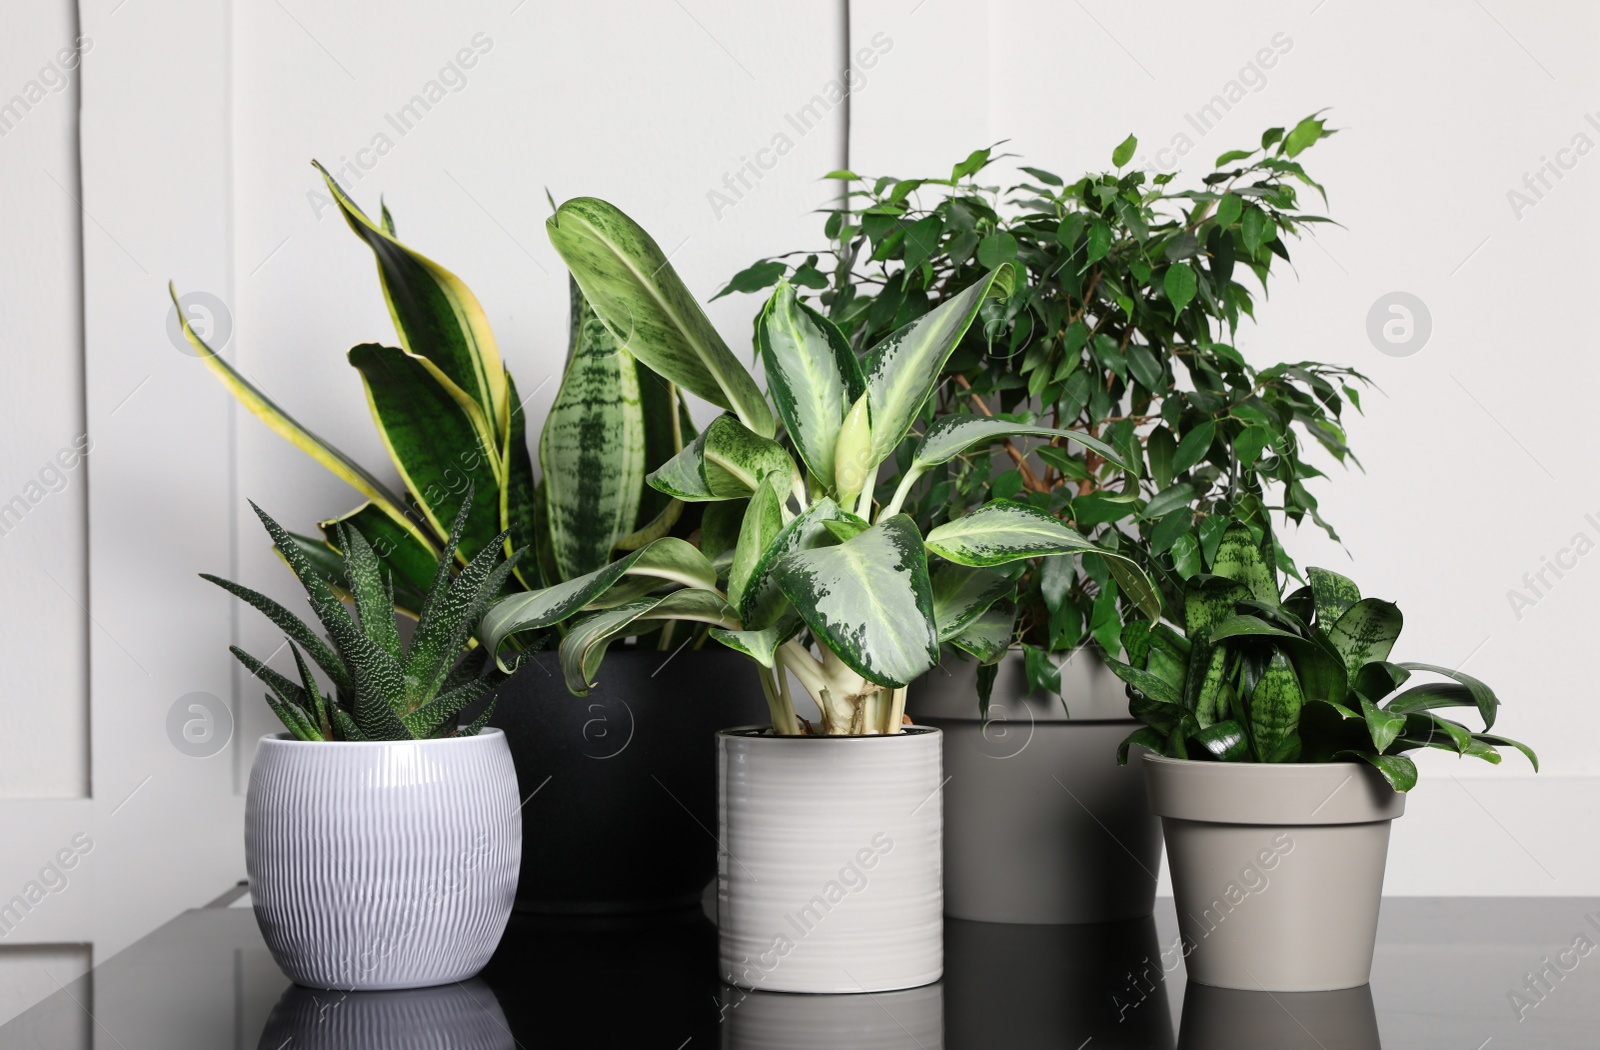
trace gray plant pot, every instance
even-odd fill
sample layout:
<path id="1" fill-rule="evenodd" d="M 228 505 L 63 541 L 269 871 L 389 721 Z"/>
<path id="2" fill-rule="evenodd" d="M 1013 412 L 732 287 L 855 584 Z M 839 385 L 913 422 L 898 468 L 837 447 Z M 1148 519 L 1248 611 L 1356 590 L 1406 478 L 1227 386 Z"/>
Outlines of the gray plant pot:
<path id="1" fill-rule="evenodd" d="M 1369 981 L 1391 820 L 1404 813 L 1404 795 L 1393 790 L 1372 767 L 1356 763 L 1268 764 L 1174 760 L 1147 753 L 1142 756 L 1152 810 L 1162 818 L 1189 978 L 1204 985 L 1250 991 L 1309 992 L 1357 987 Z"/>
<path id="2" fill-rule="evenodd" d="M 989 723 L 979 719 L 975 661 L 947 654 L 942 664 L 912 685 L 907 705 L 915 723 L 938 726 L 945 734 L 944 836 L 945 913 L 951 917 L 985 922 L 1053 924 L 1112 922 L 1151 915 L 1162 847 L 1159 825 L 1148 809 L 1143 778 L 1135 765 L 1117 766 L 1115 748 L 1133 729 L 1122 684 L 1087 651 L 1079 651 L 1061 665 L 1062 697 L 1028 691 L 1022 654 L 1016 651 L 1002 658 L 991 698 Z"/>

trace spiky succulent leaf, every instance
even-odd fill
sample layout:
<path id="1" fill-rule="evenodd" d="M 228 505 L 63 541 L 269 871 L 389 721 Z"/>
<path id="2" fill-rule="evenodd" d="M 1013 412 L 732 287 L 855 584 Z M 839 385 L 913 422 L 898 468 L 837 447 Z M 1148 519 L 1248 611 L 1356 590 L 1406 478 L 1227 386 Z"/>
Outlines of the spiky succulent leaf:
<path id="1" fill-rule="evenodd" d="M 881 686 L 898 687 L 906 685 L 938 662 L 938 648 L 925 548 L 912 518 L 900 513 L 880 522 L 853 538 L 835 546 L 796 551 L 778 561 L 774 570 L 775 581 L 819 641 L 862 677 Z"/>
<path id="2" fill-rule="evenodd" d="M 201 578 L 216 585 L 243 600 L 266 615 L 268 619 L 288 636 L 290 640 L 300 645 L 332 680 L 336 689 L 347 694 L 352 691 L 352 684 L 347 669 L 333 648 L 298 617 L 274 600 L 258 592 L 210 574 L 200 574 Z"/>
<path id="3" fill-rule="evenodd" d="M 502 582 L 510 571 L 500 559 L 503 535 L 492 540 L 450 583 L 443 603 L 430 603 L 429 613 L 419 620 L 405 658 L 406 704 L 403 713 L 415 710 L 433 698 L 440 683 L 457 660 L 462 646 L 477 626 L 479 618 L 494 594 L 485 593 L 492 576 L 500 569 L 505 568 L 499 577 Z"/>
<path id="4" fill-rule="evenodd" d="M 433 546 L 423 546 L 409 533 L 395 525 L 378 507 L 367 502 L 342 515 L 317 523 L 326 544 L 317 544 L 308 537 L 301 547 L 315 562 L 330 550 L 338 552 L 341 562 L 345 546 L 339 538 L 340 527 L 346 527 L 360 533 L 373 549 L 395 594 L 396 607 L 414 618 L 420 609 L 436 568 L 438 555 Z M 343 577 L 342 565 L 328 565 L 329 572 Z"/>
<path id="5" fill-rule="evenodd" d="M 431 738 L 454 717 L 488 692 L 492 686 L 481 680 L 474 680 L 461 685 L 450 691 L 441 693 L 416 710 L 404 716 L 403 720 L 411 735 L 419 739 Z"/>
<path id="6" fill-rule="evenodd" d="M 384 583 L 377 557 L 364 537 L 356 530 L 341 526 L 339 530 L 341 544 L 345 557 L 345 574 L 357 607 L 358 624 L 362 631 L 394 659 L 400 660 L 402 654 L 392 595 Z"/>
<path id="7" fill-rule="evenodd" d="M 331 725 L 328 713 L 328 702 L 300 650 L 290 641 L 289 646 L 294 658 L 302 687 L 309 701 L 308 713 L 323 739 L 331 736 Z"/>

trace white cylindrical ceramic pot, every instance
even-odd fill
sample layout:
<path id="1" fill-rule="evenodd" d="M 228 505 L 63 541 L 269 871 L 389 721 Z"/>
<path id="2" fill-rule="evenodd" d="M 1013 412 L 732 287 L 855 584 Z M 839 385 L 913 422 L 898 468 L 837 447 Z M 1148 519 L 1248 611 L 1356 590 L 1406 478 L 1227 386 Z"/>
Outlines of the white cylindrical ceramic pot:
<path id="1" fill-rule="evenodd" d="M 362 991 L 420 987 L 464 980 L 481 971 L 497 946 L 513 905 L 521 853 L 521 825 L 513 764 L 502 732 L 490 728 L 475 736 L 399 742 L 305 742 L 277 733 L 260 740 L 246 801 L 246 861 L 254 910 L 268 948 L 279 965 L 294 982 L 316 988 Z"/>
<path id="2" fill-rule="evenodd" d="M 1037 924 L 1099 923 L 1152 915 L 1161 851 L 1160 825 L 1148 808 L 1143 777 L 1136 765 L 1118 766 L 1116 747 L 1134 728 L 1122 683 L 1088 650 L 1078 650 L 1060 664 L 1061 694 L 1029 690 L 1022 652 L 1008 653 L 998 665 L 987 722 L 980 718 L 976 687 L 977 662 L 950 655 L 909 689 L 907 708 L 916 723 L 938 726 L 945 735 L 944 762 L 949 781 L 944 790 L 945 909 L 951 917 L 986 922 Z"/>
<path id="3" fill-rule="evenodd" d="M 1162 819 L 1189 979 L 1213 987 L 1272 992 L 1324 991 L 1361 986 L 1370 978 L 1391 821 L 1404 813 L 1404 795 L 1393 790 L 1373 767 L 1354 763 L 1296 764 L 1228 763 L 1171 759 L 1147 753 L 1142 757 L 1152 809 Z"/>
<path id="4" fill-rule="evenodd" d="M 941 734 L 933 727 L 909 727 L 899 734 L 866 736 L 778 736 L 765 727 L 745 727 L 719 732 L 719 843 L 718 908 L 721 974 L 729 984 L 762 990 L 819 993 L 879 992 L 916 987 L 938 980 L 943 970 L 941 864 Z"/>
<path id="5" fill-rule="evenodd" d="M 825 995 L 801 996 L 724 987 L 722 998 L 722 1046 L 730 1050 L 941 1050 L 945 1047 L 944 984 L 938 983 L 907 990 L 869 995 Z"/>

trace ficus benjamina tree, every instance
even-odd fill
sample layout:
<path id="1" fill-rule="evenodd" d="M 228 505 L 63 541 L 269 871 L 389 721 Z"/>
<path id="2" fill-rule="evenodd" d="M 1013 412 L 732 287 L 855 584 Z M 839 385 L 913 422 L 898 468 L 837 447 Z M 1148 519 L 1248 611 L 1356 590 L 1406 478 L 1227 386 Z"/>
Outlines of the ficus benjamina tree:
<path id="1" fill-rule="evenodd" d="M 858 352 L 967 291 L 1001 264 L 1016 267 L 1011 296 L 984 302 L 978 320 L 949 356 L 924 420 L 956 410 L 1098 438 L 1117 452 L 1114 460 L 1065 436 L 1030 449 L 1005 438 L 997 453 L 965 454 L 917 473 L 910 442 L 894 451 L 898 486 L 912 479 L 900 505 L 922 528 L 934 528 L 996 498 L 1018 501 L 1057 518 L 1143 565 L 1169 603 L 1182 602 L 1187 580 L 1210 571 L 1227 520 L 1238 517 L 1256 528 L 1308 518 L 1333 534 L 1307 484 L 1322 474 L 1305 453 L 1315 443 L 1338 462 L 1353 461 L 1340 417 L 1347 403 L 1359 409 L 1363 376 L 1348 368 L 1306 361 L 1257 367 L 1232 345 L 1242 319 L 1252 318 L 1276 265 L 1290 261 L 1290 242 L 1329 220 L 1303 209 L 1305 194 L 1327 195 L 1301 164 L 1303 153 L 1334 132 L 1315 114 L 1288 128 L 1272 127 L 1251 148 L 1227 151 L 1197 184 L 1181 188 L 1174 174 L 1127 169 L 1137 144 L 1131 135 L 1111 153 L 1114 170 L 1065 179 L 1041 168 L 1020 167 L 1022 181 L 1006 186 L 993 177 L 996 148 L 975 150 L 944 177 L 867 177 L 848 170 L 829 173 L 844 185 L 840 204 L 824 211 L 826 248 L 763 259 L 735 276 L 722 293 L 764 290 L 782 279 L 809 295 Z M 1093 642 L 1117 655 L 1128 603 L 1102 562 L 1057 558 L 1030 563 L 1019 590 L 1016 629 L 1034 685 L 1052 685 L 1054 664 L 1043 655 Z M 1299 571 L 1280 547 L 1273 560 L 1290 574 Z"/>
<path id="2" fill-rule="evenodd" d="M 1144 723 L 1121 745 L 1119 760 L 1126 763 L 1131 745 L 1143 745 L 1170 757 L 1203 760 L 1261 762 L 1367 761 L 1397 790 L 1407 791 L 1417 783 L 1417 768 L 1404 752 L 1428 746 L 1499 763 L 1501 745 L 1519 749 L 1537 769 L 1537 757 L 1526 744 L 1492 733 L 1500 700 L 1486 684 L 1458 670 L 1427 663 L 1389 661 L 1404 620 L 1396 604 L 1362 595 L 1353 580 L 1315 566 L 1307 570 L 1308 583 L 1282 598 L 1270 536 L 1234 519 L 1227 521 L 1209 573 L 1197 573 L 1185 581 L 1183 602 L 1173 610 L 1181 632 L 1160 621 L 1134 620 L 1121 633 L 1126 660 L 1108 660 L 1110 668 L 1125 682 L 1132 714 Z M 1474 708 L 1484 728 L 1477 732 L 1437 712 L 1454 707 Z M 1428 681 L 1410 684 L 1418 673 L 1430 676 Z"/>
<path id="3" fill-rule="evenodd" d="M 623 212 L 602 200 L 578 197 L 561 205 L 547 224 L 548 236 L 602 323 L 641 366 L 726 410 L 671 459 L 647 475 L 650 486 L 676 500 L 703 505 L 700 546 L 663 536 L 586 575 L 499 601 L 484 617 L 480 632 L 491 654 L 520 632 L 566 624 L 559 657 L 569 688 L 581 695 L 596 681 L 608 644 L 662 621 L 709 625 L 710 637 L 749 656 L 757 665 L 777 733 L 875 734 L 900 732 L 906 685 L 938 662 L 941 642 L 990 658 L 1013 637 L 1017 564 L 1031 558 L 1073 555 L 1100 562 L 1130 601 L 1152 619 L 1161 615 L 1159 596 L 1141 568 L 1124 553 L 1097 546 L 1039 506 L 999 497 L 925 530 L 904 507 L 916 478 L 999 440 L 1070 440 L 1123 470 L 1120 452 L 1091 434 L 967 413 L 924 415 L 950 357 L 986 303 L 1012 294 L 1016 270 L 1006 262 L 857 354 L 840 328 L 779 281 L 756 322 L 754 341 L 768 381 L 765 394 L 719 335 L 655 241 Z M 821 710 L 820 727 L 799 718 L 790 689 L 791 672 Z M 897 482 L 879 487 L 879 474 L 906 442 L 912 449 Z"/>

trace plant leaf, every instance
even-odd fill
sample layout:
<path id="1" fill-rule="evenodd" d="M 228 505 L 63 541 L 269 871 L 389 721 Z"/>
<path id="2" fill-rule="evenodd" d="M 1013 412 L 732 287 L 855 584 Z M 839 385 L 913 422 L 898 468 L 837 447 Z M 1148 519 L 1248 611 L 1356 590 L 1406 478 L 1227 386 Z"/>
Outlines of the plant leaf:
<path id="1" fill-rule="evenodd" d="M 717 418 L 683 451 L 646 477 L 650 485 L 679 499 L 692 502 L 750 497 L 767 473 L 781 473 L 785 492 L 799 475 L 792 460 L 776 441 L 752 432 L 731 416 L 724 415 Z"/>
<path id="2" fill-rule="evenodd" d="M 775 567 L 784 556 L 799 550 L 808 550 L 826 543 L 830 524 L 853 519 L 829 497 L 822 497 L 781 528 L 761 552 L 742 591 L 739 607 L 742 622 L 747 629 L 761 629 L 771 625 L 787 607 L 787 600 L 773 574 Z"/>
<path id="3" fill-rule="evenodd" d="M 1469 695 L 1478 708 L 1486 730 L 1493 728 L 1499 702 L 1492 689 L 1474 677 L 1450 668 L 1420 662 L 1405 662 L 1397 666 L 1409 671 L 1427 671 L 1447 677 L 1465 687 Z M 1402 697 L 1409 695 L 1417 690 L 1408 690 Z M 1392 711 L 1395 705 L 1391 703 L 1389 707 Z"/>
<path id="4" fill-rule="evenodd" d="M 597 614 L 573 626 L 561 643 L 560 660 L 569 690 L 575 695 L 582 696 L 593 686 L 606 649 L 615 638 L 626 635 L 633 625 L 641 621 L 664 620 L 684 620 L 707 623 L 727 630 L 739 627 L 734 611 L 721 596 L 712 591 L 699 588 L 684 588 L 661 597 L 642 599 Z"/>
<path id="5" fill-rule="evenodd" d="M 360 374 L 375 424 L 395 466 L 436 534 L 444 535 L 463 504 L 465 493 L 470 489 L 476 495 L 463 537 L 473 551 L 501 531 L 498 512 L 501 471 L 494 437 L 476 404 L 424 358 L 377 344 L 360 344 L 349 350 L 348 359 Z"/>
<path id="6" fill-rule="evenodd" d="M 783 503 L 788 489 L 780 484 L 780 476 L 775 472 L 766 476 L 758 485 L 745 512 L 728 579 L 727 593 L 730 604 L 741 610 L 745 608 L 743 601 L 747 588 L 755 579 L 755 573 L 765 553 L 784 527 Z"/>
<path id="7" fill-rule="evenodd" d="M 1017 611 L 1015 603 L 1003 596 L 987 607 L 959 633 L 948 639 L 950 645 L 977 658 L 981 665 L 992 665 L 1011 647 L 1014 641 Z M 987 706 L 985 702 L 982 706 L 983 714 L 987 717 Z M 984 667 L 980 666 L 980 689 Z"/>
<path id="8" fill-rule="evenodd" d="M 1402 755 L 1382 755 L 1359 751 L 1347 750 L 1334 753 L 1334 758 L 1353 757 L 1366 762 L 1378 769 L 1394 790 L 1407 793 L 1416 784 L 1418 777 L 1417 769 L 1412 760 Z"/>
<path id="9" fill-rule="evenodd" d="M 632 356 L 624 352 L 584 298 L 575 281 L 569 281 L 570 331 L 566 370 L 540 436 L 539 459 L 545 487 L 549 540 L 562 580 L 586 574 L 608 563 L 618 542 L 635 530 L 645 474 L 646 440 L 638 368 Z"/>
<path id="10" fill-rule="evenodd" d="M 1247 527 L 1236 521 L 1227 527 L 1213 560 L 1212 571 L 1216 575 L 1231 579 L 1244 585 L 1255 599 L 1274 605 L 1280 601 L 1274 568 L 1263 555 L 1261 548 Z"/>
<path id="11" fill-rule="evenodd" d="M 865 379 L 855 354 L 836 325 L 814 309 L 798 300 L 790 283 L 781 280 L 756 321 L 756 338 L 773 404 L 806 466 L 826 491 L 834 487 L 835 451 L 844 415 L 865 390 Z"/>
<path id="12" fill-rule="evenodd" d="M 881 463 L 898 446 L 939 381 L 944 365 L 967 331 L 984 300 L 991 295 L 1009 296 L 1011 275 L 1008 267 L 999 267 L 924 315 L 889 334 L 867 352 L 864 364 L 867 396 L 871 414 L 872 464 Z"/>
<path id="13" fill-rule="evenodd" d="M 993 569 L 947 564 L 940 566 L 931 573 L 931 583 L 934 620 L 939 642 L 946 642 L 963 633 L 990 606 L 1013 591 L 1016 585 L 1008 575 Z"/>
<path id="14" fill-rule="evenodd" d="M 940 417 L 928 428 L 913 457 L 913 467 L 924 471 L 931 467 L 948 461 L 976 446 L 1011 436 L 1025 436 L 1068 439 L 1092 451 L 1119 469 L 1127 470 L 1118 453 L 1107 444 L 1084 432 L 1017 423 L 1006 420 L 968 414 L 954 414 Z"/>
<path id="15" fill-rule="evenodd" d="M 320 164 L 313 161 L 350 228 L 367 244 L 376 257 L 381 285 L 403 350 L 427 360 L 442 376 L 473 399 L 496 434 L 503 432 L 508 415 L 506 373 L 484 311 L 472 291 L 451 272 L 396 240 L 383 226 L 373 223 Z M 489 446 L 497 450 L 499 443 L 490 437 Z"/>
<path id="16" fill-rule="evenodd" d="M 500 600 L 484 615 L 479 625 L 483 643 L 496 658 L 505 640 L 515 633 L 556 624 L 582 609 L 607 591 L 626 575 L 645 576 L 702 588 L 715 588 L 717 572 L 701 552 L 684 540 L 669 536 L 659 539 L 592 573 L 537 591 L 513 595 Z"/>
<path id="17" fill-rule="evenodd" d="M 1354 679 L 1365 664 L 1376 661 L 1386 661 L 1401 630 L 1404 621 L 1400 610 L 1392 603 L 1373 598 L 1365 598 L 1351 605 L 1326 632 L 1328 639 L 1344 661 L 1349 676 Z"/>
<path id="18" fill-rule="evenodd" d="M 1256 749 L 1258 760 L 1264 762 L 1293 762 L 1299 758 L 1301 749 L 1298 727 L 1301 709 L 1304 699 L 1299 681 L 1289 660 L 1282 652 L 1275 652 L 1250 696 L 1248 704 L 1250 733 Z"/>
<path id="19" fill-rule="evenodd" d="M 634 221 L 610 203 L 586 197 L 566 201 L 546 223 L 547 234 L 597 313 L 623 348 L 648 367 L 680 387 L 732 412 L 751 430 L 766 438 L 775 434 L 775 421 L 756 383 L 731 352 L 655 241 Z"/>
<path id="20" fill-rule="evenodd" d="M 835 546 L 796 551 L 778 561 L 773 574 L 783 592 L 818 640 L 861 676 L 879 685 L 898 688 L 909 683 L 938 662 L 939 652 L 925 550 L 913 520 L 900 513 Z"/>
<path id="21" fill-rule="evenodd" d="M 1339 617 L 1362 597 L 1355 583 L 1342 575 L 1317 567 L 1309 567 L 1306 572 L 1315 602 L 1317 624 L 1326 630 L 1338 621 Z"/>

